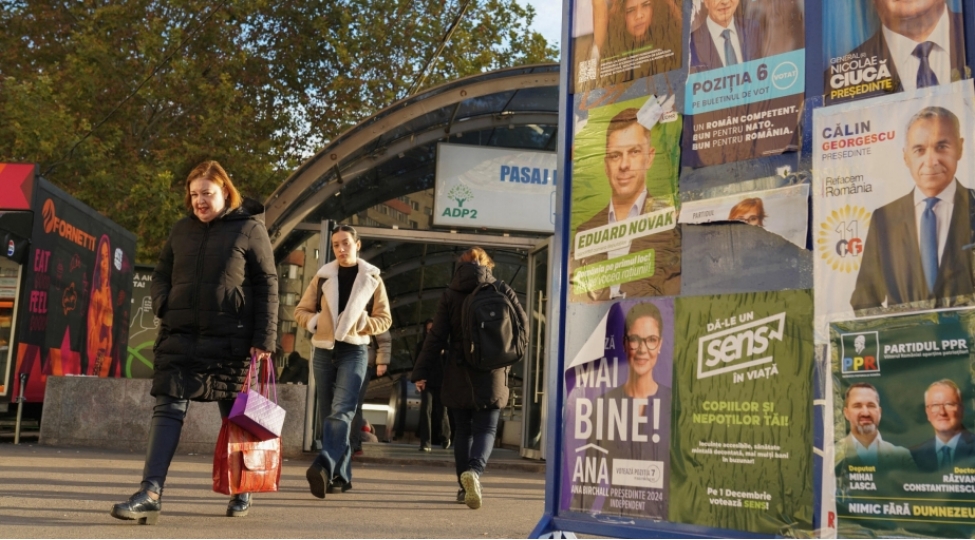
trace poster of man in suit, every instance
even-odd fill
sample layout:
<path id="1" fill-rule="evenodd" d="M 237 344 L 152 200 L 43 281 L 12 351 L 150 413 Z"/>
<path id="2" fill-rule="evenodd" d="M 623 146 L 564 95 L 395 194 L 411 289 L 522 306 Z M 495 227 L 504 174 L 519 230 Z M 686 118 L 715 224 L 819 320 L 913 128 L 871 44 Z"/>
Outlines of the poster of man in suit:
<path id="1" fill-rule="evenodd" d="M 960 309 L 892 316 L 887 318 L 833 322 L 829 329 L 829 355 L 832 368 L 833 454 L 836 464 L 835 505 L 839 537 L 971 537 L 975 499 L 975 438 L 972 434 L 975 390 L 972 377 L 972 355 L 975 308 Z"/>
<path id="2" fill-rule="evenodd" d="M 975 278 L 973 274 L 973 219 L 975 207 L 972 148 L 965 136 L 975 130 L 972 87 L 961 82 L 878 98 L 870 107 L 847 105 L 823 109 L 814 114 L 814 236 L 817 286 L 833 293 L 817 296 L 817 317 L 822 321 L 898 311 L 913 311 L 975 304 Z"/>
<path id="3" fill-rule="evenodd" d="M 685 135 L 682 164 L 691 167 L 708 166 L 781 153 L 796 148 L 798 117 L 803 102 L 804 80 L 804 0 L 751 1 L 731 0 L 693 0 L 687 57 L 689 74 L 685 88 Z"/>
<path id="4" fill-rule="evenodd" d="M 654 296 L 674 296 L 680 293 L 680 232 L 677 226 L 677 183 L 680 131 L 679 116 L 672 111 L 672 100 L 649 96 L 589 110 L 585 126 L 578 131 L 573 152 L 573 191 L 571 217 L 573 244 L 570 250 L 570 300 L 577 302 L 594 302 Z"/>
<path id="5" fill-rule="evenodd" d="M 971 76 L 966 66 L 964 24 L 960 0 L 831 0 L 824 3 L 824 92 L 826 105 L 951 83 Z"/>

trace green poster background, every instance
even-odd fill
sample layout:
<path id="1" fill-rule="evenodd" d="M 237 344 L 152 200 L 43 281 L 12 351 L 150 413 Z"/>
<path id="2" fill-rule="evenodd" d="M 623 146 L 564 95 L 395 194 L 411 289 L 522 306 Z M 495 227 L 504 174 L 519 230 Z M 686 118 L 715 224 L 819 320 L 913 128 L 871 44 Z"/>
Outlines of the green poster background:
<path id="1" fill-rule="evenodd" d="M 812 386 L 813 348 L 811 291 L 798 290 L 677 299 L 675 328 L 686 330 L 675 334 L 674 427 L 672 435 L 671 464 L 670 521 L 792 537 L 811 536 L 813 511 L 812 476 Z M 706 363 L 717 356 L 713 368 Z M 706 376 L 699 378 L 699 368 Z"/>
<path id="2" fill-rule="evenodd" d="M 615 115 L 628 108 L 641 108 L 650 96 L 590 109 L 585 127 L 576 134 L 573 155 L 571 231 L 575 232 L 578 226 L 609 205 L 611 191 L 605 170 L 604 159 L 606 151 L 606 130 L 610 121 Z M 679 114 L 675 121 L 656 124 L 651 131 L 651 143 L 656 151 L 653 163 L 647 173 L 646 182 L 648 194 L 658 200 L 667 201 L 674 206 L 678 205 L 678 174 L 680 159 L 680 140 L 682 124 Z"/>
<path id="3" fill-rule="evenodd" d="M 971 538 L 975 532 L 975 458 L 956 460 L 957 471 L 918 470 L 925 462 L 920 448 L 934 437 L 934 432 L 925 412 L 924 394 L 930 384 L 948 378 L 960 387 L 962 395 L 962 425 L 970 431 L 975 423 L 971 348 L 975 322 L 975 310 L 934 313 L 835 323 L 830 326 L 830 359 L 833 376 L 835 443 L 836 500 L 839 537 L 920 536 Z M 881 414 L 877 427 L 883 441 L 898 448 L 901 455 L 910 450 L 912 460 L 884 458 L 877 463 L 864 464 L 846 450 L 849 428 L 843 412 L 845 391 L 854 383 L 869 383 L 877 389 Z M 962 473 L 953 481 L 945 481 L 954 472 Z"/>

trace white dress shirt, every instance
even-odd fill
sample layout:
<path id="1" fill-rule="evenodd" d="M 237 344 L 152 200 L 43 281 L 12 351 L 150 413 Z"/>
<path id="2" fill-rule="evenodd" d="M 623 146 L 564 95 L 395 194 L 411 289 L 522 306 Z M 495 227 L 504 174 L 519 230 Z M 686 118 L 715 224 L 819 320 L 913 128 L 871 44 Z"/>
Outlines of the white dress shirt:
<path id="1" fill-rule="evenodd" d="M 727 66 L 727 61 L 725 57 L 725 38 L 721 35 L 723 31 L 727 29 L 731 31 L 730 39 L 739 64 L 744 62 L 740 44 L 741 39 L 733 17 L 727 28 L 720 26 L 709 17 L 705 20 L 713 41 L 721 60 L 722 66 Z"/>
<path id="2" fill-rule="evenodd" d="M 647 190 L 644 189 L 629 210 L 626 216 L 623 217 L 623 220 L 641 215 L 644 206 L 648 195 Z M 607 252 L 607 259 L 611 259 L 624 256 L 629 254 L 629 245 L 627 247 L 612 251 Z M 619 220 L 616 215 L 614 203 L 613 205 L 612 199 L 609 204 L 609 211 L 608 224 L 616 223 Z M 620 292 L 620 285 L 610 286 L 610 298 L 620 298 L 624 296 Z"/>
<path id="3" fill-rule="evenodd" d="M 956 190 L 956 182 L 954 179 L 943 191 L 935 197 L 941 200 L 932 208 L 936 216 L 938 243 L 938 255 L 939 267 L 945 247 L 949 230 L 953 207 L 953 203 Z M 914 192 L 914 202 L 916 230 L 918 235 L 918 241 L 919 253 L 921 249 L 921 225 L 922 215 L 926 207 L 924 199 L 928 198 L 915 187 Z"/>
<path id="4" fill-rule="evenodd" d="M 904 90 L 913 92 L 917 87 L 917 74 L 920 64 L 920 60 L 912 54 L 919 43 L 913 40 L 882 26 L 882 31 Z M 931 50 L 928 57 L 930 67 L 938 79 L 939 85 L 951 82 L 950 35 L 949 11 L 946 7 L 934 30 L 924 41 L 931 41 L 935 45 Z"/>
<path id="5" fill-rule="evenodd" d="M 880 444 L 882 439 L 879 432 L 869 446 L 865 446 L 855 437 L 850 437 L 853 443 L 854 448 L 858 457 L 863 463 L 874 464 L 878 464 L 878 456 Z"/>

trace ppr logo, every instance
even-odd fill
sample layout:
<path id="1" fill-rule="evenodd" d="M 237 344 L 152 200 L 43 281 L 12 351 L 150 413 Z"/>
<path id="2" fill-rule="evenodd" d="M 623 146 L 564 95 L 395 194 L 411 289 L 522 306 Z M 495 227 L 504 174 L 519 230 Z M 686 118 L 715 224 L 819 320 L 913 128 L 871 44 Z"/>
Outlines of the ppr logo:
<path id="1" fill-rule="evenodd" d="M 878 331 L 869 332 L 841 334 L 841 370 L 843 375 L 864 375 L 880 373 L 879 356 L 880 349 Z"/>

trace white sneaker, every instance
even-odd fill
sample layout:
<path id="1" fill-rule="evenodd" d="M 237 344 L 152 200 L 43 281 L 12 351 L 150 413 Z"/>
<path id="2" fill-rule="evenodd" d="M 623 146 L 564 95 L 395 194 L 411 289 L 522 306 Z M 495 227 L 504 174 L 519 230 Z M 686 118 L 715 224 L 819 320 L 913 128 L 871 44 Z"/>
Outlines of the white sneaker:
<path id="1" fill-rule="evenodd" d="M 475 471 L 468 470 L 461 474 L 460 480 L 465 492 L 465 502 L 470 509 L 478 509 L 481 507 L 482 499 L 481 486 L 478 475 Z"/>

